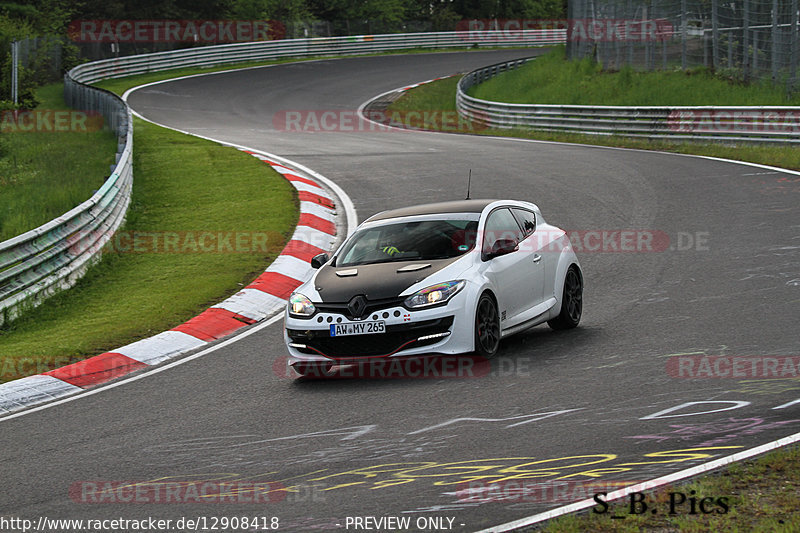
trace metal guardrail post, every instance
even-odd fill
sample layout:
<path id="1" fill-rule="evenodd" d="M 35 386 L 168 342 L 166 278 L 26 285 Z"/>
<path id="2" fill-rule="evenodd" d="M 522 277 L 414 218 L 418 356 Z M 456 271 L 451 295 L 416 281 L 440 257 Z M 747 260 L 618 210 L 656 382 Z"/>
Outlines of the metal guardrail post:
<path id="1" fill-rule="evenodd" d="M 749 67 L 750 63 L 749 46 L 749 21 L 750 11 L 749 0 L 743 0 L 743 24 L 742 31 L 743 29 L 742 42 L 742 70 L 743 78 L 745 81 L 749 80 L 750 74 Z"/>
<path id="2" fill-rule="evenodd" d="M 778 82 L 778 70 L 779 66 L 778 57 L 778 41 L 779 37 L 778 22 L 778 0 L 773 0 L 772 5 L 772 19 L 771 42 L 771 58 L 772 78 L 773 84 Z"/>
<path id="3" fill-rule="evenodd" d="M 681 0 L 681 12 L 680 16 L 681 24 L 681 67 L 684 71 L 687 67 L 687 44 L 688 30 L 687 15 L 688 17 L 687 8 L 687 0 Z"/>
<path id="4" fill-rule="evenodd" d="M 16 105 L 18 104 L 19 66 L 19 41 L 12 41 L 11 46 L 12 75 L 11 84 L 12 101 Z"/>
<path id="5" fill-rule="evenodd" d="M 797 74 L 798 62 L 798 56 L 800 53 L 800 26 L 800 15 L 799 11 L 798 0 L 792 0 L 791 5 L 791 47 L 790 68 L 788 84 L 788 93 L 796 90 L 798 86 Z"/>

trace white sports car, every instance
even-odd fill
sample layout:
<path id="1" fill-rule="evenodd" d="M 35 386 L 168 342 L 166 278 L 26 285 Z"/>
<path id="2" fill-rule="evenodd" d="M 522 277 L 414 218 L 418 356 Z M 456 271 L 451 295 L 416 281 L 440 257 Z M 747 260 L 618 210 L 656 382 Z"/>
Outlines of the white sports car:
<path id="1" fill-rule="evenodd" d="M 329 372 L 333 365 L 359 364 L 368 359 L 474 352 L 487 358 L 495 355 L 501 338 L 547 321 L 554 330 L 577 327 L 582 313 L 583 274 L 565 231 L 547 224 L 537 206 L 529 202 L 505 200 L 466 200 L 416 206 L 382 212 L 364 221 L 330 258 L 325 253 L 313 258 L 310 264 L 319 271 L 290 296 L 285 313 L 285 338 L 290 355 L 289 364 L 301 375 Z"/>

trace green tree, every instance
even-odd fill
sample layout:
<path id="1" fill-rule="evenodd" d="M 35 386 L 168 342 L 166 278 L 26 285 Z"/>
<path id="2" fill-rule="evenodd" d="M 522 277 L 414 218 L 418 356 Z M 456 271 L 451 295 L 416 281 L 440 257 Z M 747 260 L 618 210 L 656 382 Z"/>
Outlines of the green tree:
<path id="1" fill-rule="evenodd" d="M 407 9 L 408 19 L 424 23 L 428 23 L 426 29 L 433 31 L 453 31 L 457 29 L 457 24 L 463 17 L 456 11 L 452 0 L 408 0 Z"/>
<path id="2" fill-rule="evenodd" d="M 11 42 L 28 38 L 34 33 L 32 25 L 24 19 L 13 19 L 4 14 L 0 14 L 0 110 L 13 108 L 11 81 L 12 77 Z M 27 69 L 22 68 L 18 70 L 19 81 L 18 86 L 18 100 L 21 108 L 34 108 L 37 103 L 34 91 L 35 87 L 33 72 Z"/>
<path id="3" fill-rule="evenodd" d="M 284 23 L 293 22 L 309 18 L 311 14 L 304 0 L 231 0 L 227 13 L 232 18 L 246 20 L 273 20 L 280 21 Z"/>
<path id="4" fill-rule="evenodd" d="M 454 0 L 452 5 L 455 11 L 465 19 L 536 19 L 561 18 L 565 17 L 566 4 L 561 0 Z"/>

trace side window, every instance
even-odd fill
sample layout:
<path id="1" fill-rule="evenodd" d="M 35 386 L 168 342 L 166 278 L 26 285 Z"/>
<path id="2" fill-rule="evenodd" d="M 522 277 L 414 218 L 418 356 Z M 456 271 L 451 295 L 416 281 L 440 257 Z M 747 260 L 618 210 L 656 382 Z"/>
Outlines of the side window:
<path id="1" fill-rule="evenodd" d="M 498 240 L 505 239 L 510 239 L 515 240 L 518 244 L 523 238 L 523 234 L 518 223 L 508 208 L 503 208 L 493 211 L 488 217 L 485 228 L 483 247 L 483 253 L 490 253 L 494 245 Z"/>
<path id="2" fill-rule="evenodd" d="M 530 235 L 535 231 L 536 225 L 536 220 L 534 212 L 519 208 L 512 208 L 513 213 L 519 224 L 522 228 L 524 232 L 524 236 L 526 237 Z"/>

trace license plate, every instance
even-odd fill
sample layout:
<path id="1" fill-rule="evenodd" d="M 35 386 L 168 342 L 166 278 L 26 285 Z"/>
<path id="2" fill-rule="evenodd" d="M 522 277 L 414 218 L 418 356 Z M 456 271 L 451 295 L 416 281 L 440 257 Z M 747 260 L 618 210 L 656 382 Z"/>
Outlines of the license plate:
<path id="1" fill-rule="evenodd" d="M 359 335 L 370 334 L 378 334 L 385 333 L 385 321 L 365 321 L 365 322 L 334 324 L 330 325 L 330 337 L 341 336 Z"/>

